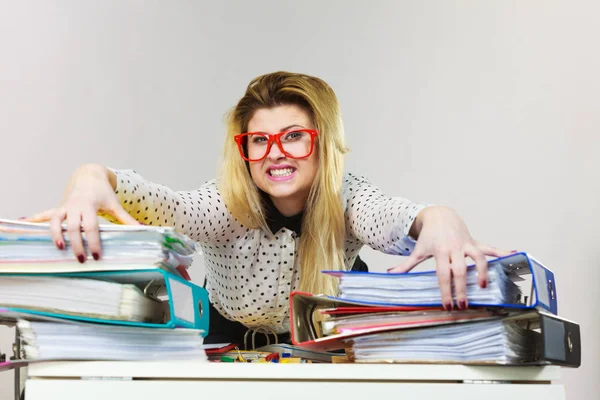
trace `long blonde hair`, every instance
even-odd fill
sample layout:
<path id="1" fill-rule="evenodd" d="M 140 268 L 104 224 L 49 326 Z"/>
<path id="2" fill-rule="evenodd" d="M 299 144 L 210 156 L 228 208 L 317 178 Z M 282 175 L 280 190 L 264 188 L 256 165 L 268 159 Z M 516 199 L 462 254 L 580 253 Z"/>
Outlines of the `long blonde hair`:
<path id="1" fill-rule="evenodd" d="M 265 219 L 265 213 L 259 190 L 252 179 L 245 161 L 240 156 L 234 141 L 234 136 L 247 130 L 249 122 L 257 110 L 282 105 L 297 105 L 309 113 L 319 134 L 316 139 L 319 166 L 307 200 L 304 212 L 298 254 L 300 265 L 300 291 L 335 295 L 337 291 L 336 280 L 319 272 L 323 270 L 340 270 L 344 268 L 343 246 L 345 237 L 345 224 L 341 193 L 344 165 L 344 153 L 348 152 L 345 144 L 343 125 L 336 95 L 329 85 L 319 78 L 301 74 L 285 72 L 276 72 L 257 77 L 250 82 L 244 95 L 230 112 L 227 119 L 228 130 L 224 148 L 224 156 L 219 175 L 219 190 L 228 209 L 236 219 L 246 227 L 254 229 L 261 228 L 271 234 Z"/>

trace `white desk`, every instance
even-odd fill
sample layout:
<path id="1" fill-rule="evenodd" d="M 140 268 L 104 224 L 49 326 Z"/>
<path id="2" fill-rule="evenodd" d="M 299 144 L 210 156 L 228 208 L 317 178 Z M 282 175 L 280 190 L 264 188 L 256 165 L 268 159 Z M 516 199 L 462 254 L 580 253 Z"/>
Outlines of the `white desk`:
<path id="1" fill-rule="evenodd" d="M 341 364 L 245 364 L 185 362 L 57 362 L 30 365 L 26 387 L 26 400 L 78 399 L 97 400 L 139 399 L 148 400 L 229 398 L 258 399 L 275 399 L 305 400 L 312 397 L 320 399 L 416 399 L 506 400 L 511 398 L 555 400 L 565 400 L 564 385 L 551 383 L 560 377 L 560 367 L 472 367 L 457 365 L 375 365 Z"/>

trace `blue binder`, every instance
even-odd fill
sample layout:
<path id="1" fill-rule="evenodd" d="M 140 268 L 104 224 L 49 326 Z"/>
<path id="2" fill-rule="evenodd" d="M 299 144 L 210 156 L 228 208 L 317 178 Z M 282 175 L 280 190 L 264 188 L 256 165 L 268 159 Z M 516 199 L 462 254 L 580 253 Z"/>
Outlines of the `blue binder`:
<path id="1" fill-rule="evenodd" d="M 500 307 L 520 309 L 543 309 L 557 316 L 557 289 L 553 272 L 526 252 L 522 252 L 503 257 L 489 260 L 487 265 L 499 264 L 503 267 L 509 279 L 518 284 L 523 294 L 518 303 L 504 304 L 493 304 L 469 302 L 469 307 Z M 401 306 L 424 306 L 441 307 L 442 303 L 418 304 L 380 303 L 344 298 L 344 301 L 357 304 L 372 305 Z M 321 271 L 327 274 L 338 277 L 349 274 L 363 274 L 389 276 L 391 274 L 383 273 L 348 271 Z M 431 274 L 435 275 L 436 271 L 426 271 L 424 272 L 409 272 L 405 274 L 394 274 L 400 279 L 407 274 Z M 466 268 L 475 268 L 475 265 L 470 265 Z"/>
<path id="2" fill-rule="evenodd" d="M 202 336 L 208 335 L 209 321 L 209 301 L 207 291 L 203 288 L 161 269 L 147 269 L 147 270 L 87 272 L 50 274 L 0 274 L 0 278 L 4 276 L 43 276 L 85 278 L 137 285 L 142 290 L 146 296 L 156 301 L 159 316 L 151 322 L 141 322 L 104 319 L 27 309 L 7 307 L 2 307 L 8 314 L 17 315 L 25 319 L 37 316 L 44 318 L 58 318 L 76 321 L 155 328 L 188 328 L 202 330 Z"/>

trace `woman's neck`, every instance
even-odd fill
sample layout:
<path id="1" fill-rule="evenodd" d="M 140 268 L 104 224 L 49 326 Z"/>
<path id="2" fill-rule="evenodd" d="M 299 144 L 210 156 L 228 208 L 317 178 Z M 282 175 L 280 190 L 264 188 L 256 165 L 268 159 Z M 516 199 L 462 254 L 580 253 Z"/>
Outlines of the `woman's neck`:
<path id="1" fill-rule="evenodd" d="M 290 217 L 298 214 L 304 210 L 306 202 L 306 199 L 300 198 L 291 199 L 289 198 L 275 198 L 271 196 L 270 197 L 273 204 L 281 214 L 287 217 Z"/>

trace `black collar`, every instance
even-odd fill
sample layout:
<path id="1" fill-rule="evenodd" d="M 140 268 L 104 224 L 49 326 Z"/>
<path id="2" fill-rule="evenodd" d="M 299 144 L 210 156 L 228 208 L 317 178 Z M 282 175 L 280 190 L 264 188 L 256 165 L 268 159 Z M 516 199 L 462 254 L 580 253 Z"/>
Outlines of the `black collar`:
<path id="1" fill-rule="evenodd" d="M 284 227 L 294 232 L 300 237 L 302 223 L 303 211 L 295 215 L 289 217 L 283 216 L 273 203 L 269 195 L 260 190 L 265 207 L 265 215 L 267 224 L 272 233 L 274 234 Z"/>

